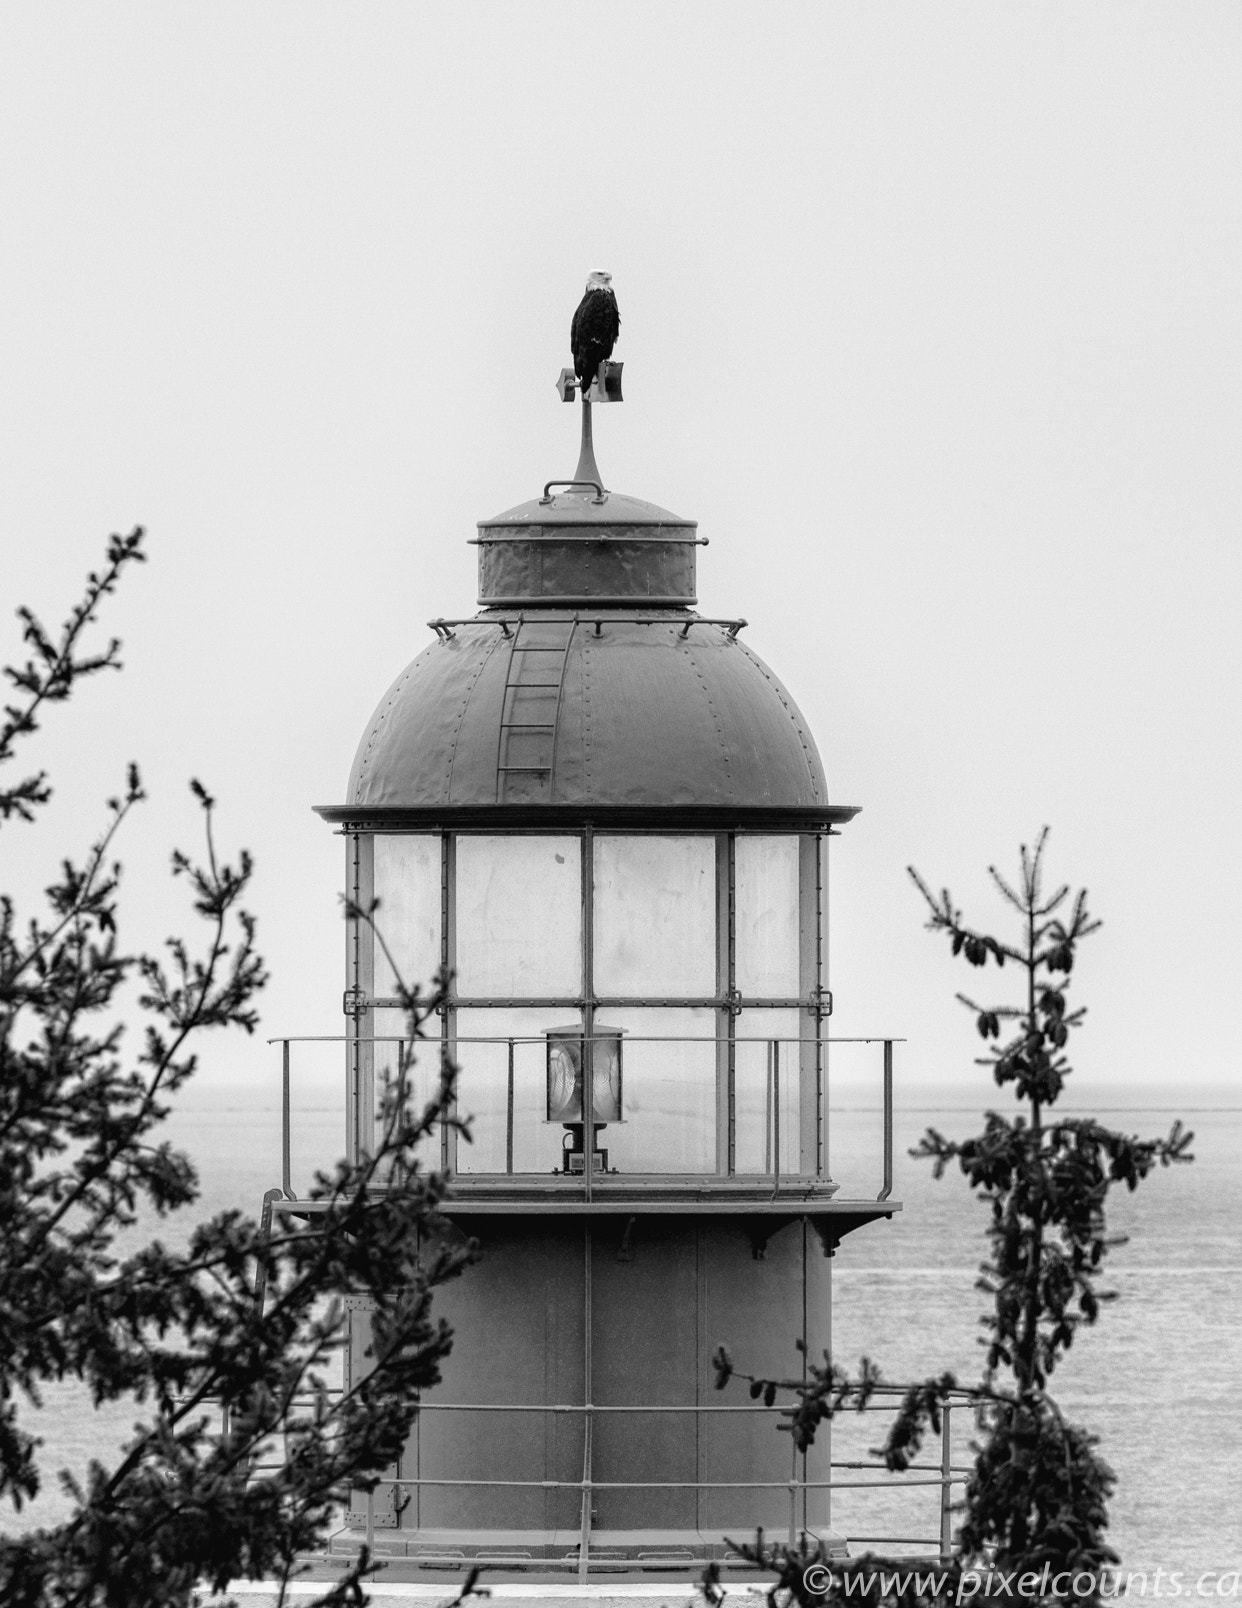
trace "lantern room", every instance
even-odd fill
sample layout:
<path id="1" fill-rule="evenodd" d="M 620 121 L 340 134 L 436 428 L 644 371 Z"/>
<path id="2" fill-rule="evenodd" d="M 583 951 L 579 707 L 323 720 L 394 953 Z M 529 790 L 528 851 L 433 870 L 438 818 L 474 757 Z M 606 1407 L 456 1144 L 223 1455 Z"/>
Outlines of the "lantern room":
<path id="1" fill-rule="evenodd" d="M 426 1397 L 408 1451 L 376 1498 L 350 1513 L 378 1547 L 437 1566 L 477 1558 L 543 1567 L 648 1567 L 721 1555 L 726 1529 L 758 1524 L 829 1536 L 828 1436 L 803 1457 L 759 1407 L 734 1410 L 714 1396 L 710 1355 L 725 1340 L 758 1369 L 788 1373 L 798 1339 L 815 1355 L 831 1345 L 830 1253 L 842 1235 L 899 1208 L 888 1198 L 891 1163 L 878 1198 L 842 1201 L 829 1169 L 828 840 L 857 810 L 831 802 L 815 743 L 790 693 L 744 640 L 745 620 L 696 613 L 697 524 L 603 485 L 590 441 L 591 400 L 583 398 L 583 451 L 576 476 L 477 526 L 478 612 L 430 620 L 432 640 L 385 692 L 360 742 L 343 804 L 319 809 L 345 836 L 349 897 L 376 920 L 348 924 L 348 1143 L 353 1154 L 369 1146 L 378 1103 L 408 1033 L 399 986 L 449 979 L 438 1023 L 442 1051 L 457 1065 L 456 1108 L 470 1123 L 469 1143 L 448 1126 L 429 1143 L 428 1161 L 451 1175 L 446 1217 L 479 1243 L 479 1261 L 435 1298 L 458 1332 L 441 1388 Z M 425 1053 L 414 1074 L 430 1098 L 440 1077 L 436 1056 Z M 365 1369 L 366 1315 L 360 1313 L 349 1366 Z M 886 1091 L 891 1088 L 891 1044 L 882 1049 Z M 596 402 L 620 398 L 598 383 Z"/>

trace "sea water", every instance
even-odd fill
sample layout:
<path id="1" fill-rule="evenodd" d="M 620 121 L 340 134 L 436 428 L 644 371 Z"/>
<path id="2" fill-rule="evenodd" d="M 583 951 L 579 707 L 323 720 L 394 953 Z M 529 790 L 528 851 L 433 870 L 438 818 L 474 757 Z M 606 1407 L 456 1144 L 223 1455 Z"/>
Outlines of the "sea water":
<path id="1" fill-rule="evenodd" d="M 1186 1579 L 1242 1565 L 1242 1235 L 1238 1232 L 1237 1193 L 1242 1181 L 1242 1110 L 1093 1110 L 1103 1124 L 1144 1138 L 1166 1133 L 1175 1114 L 1195 1130 L 1194 1165 L 1158 1168 L 1132 1193 L 1119 1185 L 1108 1196 L 1108 1229 L 1129 1240 L 1109 1253 L 1101 1285 L 1119 1292 L 1091 1328 L 1082 1327 L 1050 1384 L 1066 1418 L 1099 1436 L 1098 1452 L 1117 1474 L 1108 1539 L 1129 1569 L 1180 1569 Z M 980 1131 L 979 1111 L 905 1109 L 898 1117 L 900 1215 L 843 1239 L 834 1259 L 834 1354 L 845 1365 L 867 1354 L 890 1380 L 901 1383 L 950 1369 L 961 1384 L 978 1380 L 983 1358 L 979 1318 L 990 1298 L 976 1288 L 989 1214 L 954 1165 L 936 1182 L 930 1163 L 905 1159 L 905 1151 L 928 1125 L 955 1139 Z M 937 1536 L 939 1491 L 934 1487 L 904 1493 L 834 1494 L 833 1526 L 851 1533 Z M 881 1417 L 845 1415 L 834 1423 L 833 1459 L 853 1459 L 880 1442 Z M 855 1111 L 838 1119 L 833 1153 L 842 1153 L 845 1132 L 873 1129 L 879 1115 Z M 969 1462 L 970 1420 L 958 1411 L 952 1462 Z M 922 1460 L 939 1462 L 939 1443 L 931 1439 Z"/>
<path id="2" fill-rule="evenodd" d="M 1166 1132 L 1175 1113 L 1195 1129 L 1194 1165 L 1157 1170 L 1135 1193 L 1116 1188 L 1109 1200 L 1109 1229 L 1130 1239 L 1109 1255 L 1104 1283 L 1119 1293 L 1094 1327 L 1082 1329 L 1052 1385 L 1066 1417 L 1099 1435 L 1099 1452 L 1117 1473 L 1109 1536 L 1127 1568 L 1180 1570 L 1186 1579 L 1242 1566 L 1242 1249 L 1237 1202 L 1242 1189 L 1242 1110 L 1177 1110 L 1167 1109 L 1093 1111 L 1110 1126 L 1148 1137 Z M 979 1110 L 898 1106 L 894 1199 L 903 1209 L 844 1238 L 834 1255 L 834 1354 L 846 1366 L 867 1355 L 894 1384 L 952 1370 L 962 1385 L 978 1379 L 982 1364 L 979 1319 L 988 1299 L 975 1288 L 988 1213 L 954 1167 L 937 1183 L 929 1165 L 905 1154 L 929 1124 L 956 1138 L 978 1130 Z M 280 1178 L 280 1110 L 267 1087 L 210 1101 L 194 1090 L 194 1104 L 171 1117 L 167 1136 L 190 1152 L 200 1169 L 203 1199 L 193 1212 L 148 1227 L 170 1243 L 183 1242 L 194 1221 L 232 1206 L 258 1215 L 263 1192 Z M 44 1408 L 27 1419 L 45 1439 L 42 1467 L 83 1469 L 91 1457 L 109 1461 L 140 1412 L 131 1402 L 95 1408 L 78 1387 L 47 1391 Z M 841 1478 L 879 1479 L 882 1489 L 834 1493 L 833 1528 L 852 1537 L 898 1536 L 931 1541 L 940 1533 L 937 1487 L 906 1488 L 882 1475 L 842 1473 Z M 876 1196 L 882 1119 L 878 1108 L 863 1105 L 832 1111 L 831 1158 L 842 1195 Z M 304 1187 L 314 1166 L 338 1155 L 344 1138 L 338 1105 L 314 1095 L 294 1111 L 294 1183 Z M 883 1438 L 885 1414 L 842 1415 L 833 1428 L 833 1459 L 862 1460 Z M 69 1511 L 68 1500 L 50 1477 L 34 1505 L 0 1512 L 0 1527 L 9 1530 L 54 1522 Z M 953 1462 L 969 1462 L 970 1416 L 956 1413 Z M 920 1459 L 939 1465 L 939 1443 L 932 1438 Z M 791 1336 L 790 1372 L 798 1367 Z"/>

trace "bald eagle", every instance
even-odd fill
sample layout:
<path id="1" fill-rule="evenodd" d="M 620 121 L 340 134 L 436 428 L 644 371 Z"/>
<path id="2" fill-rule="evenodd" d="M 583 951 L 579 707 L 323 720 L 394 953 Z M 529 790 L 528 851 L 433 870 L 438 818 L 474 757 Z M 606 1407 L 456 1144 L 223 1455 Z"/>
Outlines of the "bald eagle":
<path id="1" fill-rule="evenodd" d="M 592 272 L 588 279 L 585 292 L 571 322 L 571 345 L 575 371 L 584 394 L 595 379 L 601 363 L 611 356 L 621 326 L 616 296 L 611 288 L 611 274 L 604 272 Z"/>

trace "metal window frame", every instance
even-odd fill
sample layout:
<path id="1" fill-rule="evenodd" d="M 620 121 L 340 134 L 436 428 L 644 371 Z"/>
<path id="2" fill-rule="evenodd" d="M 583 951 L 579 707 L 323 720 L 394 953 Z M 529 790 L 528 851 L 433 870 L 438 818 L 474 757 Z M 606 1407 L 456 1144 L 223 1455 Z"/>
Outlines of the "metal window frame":
<path id="1" fill-rule="evenodd" d="M 823 1001 L 827 996 L 826 871 L 827 831 L 808 822 L 743 824 L 711 829 L 704 824 L 670 823 L 641 827 L 610 823 L 601 830 L 590 821 L 504 828 L 504 823 L 445 825 L 433 831 L 395 832 L 368 826 L 346 829 L 348 884 L 357 905 L 366 910 L 374 894 L 374 838 L 381 835 L 435 835 L 440 839 L 440 963 L 450 985 L 439 1023 L 442 1056 L 455 1056 L 460 1011 L 560 1008 L 581 1014 L 584 1037 L 592 1037 L 597 1012 L 612 1009 L 700 1009 L 714 1012 L 717 1038 L 716 1175 L 736 1175 L 737 1018 L 742 1010 L 797 1010 L 799 1033 L 797 1168 L 800 1175 L 827 1178 L 828 1139 Z M 461 837 L 557 837 L 578 839 L 582 921 L 582 988 L 574 993 L 492 996 L 460 995 L 453 986 L 457 956 L 456 843 Z M 594 845 L 597 837 L 690 837 L 714 842 L 716 870 L 716 989 L 711 995 L 601 995 L 595 989 L 594 965 L 595 879 Z M 740 836 L 793 837 L 799 844 L 797 930 L 800 995 L 744 998 L 737 986 L 737 841 Z M 374 1038 L 374 1010 L 400 1007 L 400 999 L 374 996 L 374 941 L 354 917 L 347 942 L 348 989 L 357 1005 L 352 1016 L 354 1044 L 349 1055 L 350 1115 L 346 1154 L 357 1157 L 366 1129 L 365 1114 L 374 1109 L 374 1051 L 361 1040 Z M 441 1137 L 441 1167 L 456 1170 L 456 1129 L 446 1124 Z"/>

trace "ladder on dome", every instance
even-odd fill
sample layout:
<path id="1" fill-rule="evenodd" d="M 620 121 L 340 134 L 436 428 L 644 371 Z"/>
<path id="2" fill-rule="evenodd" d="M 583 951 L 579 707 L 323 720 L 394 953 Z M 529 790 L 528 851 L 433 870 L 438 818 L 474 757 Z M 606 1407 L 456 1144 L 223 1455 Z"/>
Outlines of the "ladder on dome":
<path id="1" fill-rule="evenodd" d="M 512 640 L 499 728 L 497 768 L 497 803 L 550 801 L 554 750 L 569 650 L 577 619 L 518 621 Z"/>

